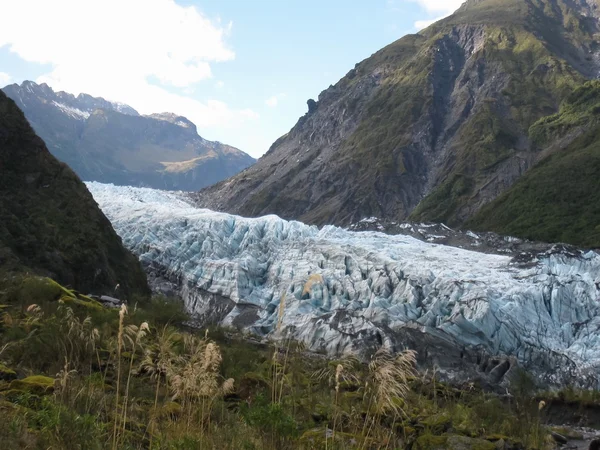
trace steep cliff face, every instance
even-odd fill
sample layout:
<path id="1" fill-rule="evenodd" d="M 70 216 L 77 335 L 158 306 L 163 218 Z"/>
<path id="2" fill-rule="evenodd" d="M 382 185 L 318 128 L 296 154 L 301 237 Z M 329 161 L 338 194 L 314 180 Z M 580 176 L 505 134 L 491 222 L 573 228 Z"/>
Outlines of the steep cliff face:
<path id="1" fill-rule="evenodd" d="M 54 278 L 61 283 L 83 291 L 108 292 L 113 293 L 116 285 L 120 284 L 119 295 L 149 294 L 146 278 L 137 259 L 126 249 L 84 185 L 68 166 L 58 161 L 50 154 L 42 140 L 37 136 L 15 103 L 0 91 L 0 270 L 3 276 L 11 272 L 33 272 Z"/>
<path id="2" fill-rule="evenodd" d="M 590 0 L 482 0 L 466 2 L 455 14 L 416 35 L 406 36 L 359 64 L 345 77 L 320 95 L 318 102 L 309 102 L 309 111 L 288 134 L 279 139 L 259 162 L 239 175 L 200 192 L 197 197 L 199 204 L 215 209 L 253 216 L 271 213 L 320 225 L 330 223 L 346 225 L 372 215 L 389 220 L 443 221 L 452 225 L 461 225 L 485 205 L 509 188 L 534 165 L 555 150 L 549 146 L 537 146 L 531 140 L 529 128 L 542 118 L 556 113 L 562 101 L 578 86 L 599 73 L 598 50 L 595 34 L 599 31 L 596 4 Z"/>
<path id="3" fill-rule="evenodd" d="M 55 92 L 48 86 L 27 81 L 19 85 L 11 85 L 4 88 L 4 92 L 18 104 L 39 136 L 43 138 L 52 154 L 67 164 L 84 180 L 93 180 L 124 185 L 147 186 L 171 190 L 197 190 L 234 175 L 254 163 L 254 159 L 236 148 L 217 142 L 208 141 L 200 136 L 195 125 L 185 117 L 170 113 L 153 114 L 148 116 L 141 115 L 131 107 L 82 94 L 76 97 L 64 92 Z"/>

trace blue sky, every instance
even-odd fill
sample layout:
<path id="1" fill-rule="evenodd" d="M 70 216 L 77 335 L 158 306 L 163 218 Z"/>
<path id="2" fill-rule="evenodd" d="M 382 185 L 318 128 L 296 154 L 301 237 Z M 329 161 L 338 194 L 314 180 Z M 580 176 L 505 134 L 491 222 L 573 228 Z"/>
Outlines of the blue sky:
<path id="1" fill-rule="evenodd" d="M 199 133 L 206 138 L 231 144 L 257 157 L 264 153 L 275 139 L 286 133 L 307 110 L 306 99 L 318 97 L 320 92 L 344 76 L 354 65 L 381 48 L 408 33 L 413 33 L 430 21 L 448 14 L 461 4 L 461 0 L 221 0 L 53 0 L 10 0 L 8 26 L 0 28 L 0 85 L 29 79 L 50 84 L 53 88 L 75 93 L 84 92 L 129 104 L 143 113 L 170 111 L 187 116 L 198 125 Z M 31 10 L 40 13 L 32 19 Z"/>

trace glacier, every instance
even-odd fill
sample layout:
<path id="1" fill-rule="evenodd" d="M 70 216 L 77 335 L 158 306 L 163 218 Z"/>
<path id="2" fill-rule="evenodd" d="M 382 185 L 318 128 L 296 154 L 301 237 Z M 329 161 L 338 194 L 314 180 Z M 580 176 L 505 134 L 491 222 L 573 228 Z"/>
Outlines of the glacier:
<path id="1" fill-rule="evenodd" d="M 374 231 L 350 231 L 332 226 L 320 228 L 271 216 L 249 219 L 199 208 L 183 193 L 91 183 L 86 185 L 127 246 L 140 258 L 155 290 L 179 294 L 197 321 L 236 327 L 261 336 L 288 336 L 305 343 L 309 349 L 335 355 L 351 352 L 365 354 L 383 345 L 397 351 L 409 346 L 418 350 L 421 363 L 436 367 L 450 378 L 466 374 L 483 374 L 494 383 L 502 383 L 504 375 L 518 365 L 550 385 L 571 383 L 597 387 L 600 373 L 600 255 L 593 251 L 582 251 L 556 246 L 532 255 L 491 254 L 421 240 L 405 235 L 389 235 Z"/>

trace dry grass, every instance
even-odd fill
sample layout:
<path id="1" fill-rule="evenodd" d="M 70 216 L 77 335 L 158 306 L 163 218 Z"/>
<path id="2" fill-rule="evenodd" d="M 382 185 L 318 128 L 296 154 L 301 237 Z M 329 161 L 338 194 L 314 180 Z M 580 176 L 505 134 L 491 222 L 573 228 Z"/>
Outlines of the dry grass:
<path id="1" fill-rule="evenodd" d="M 133 341 L 133 345 L 131 350 L 131 354 L 127 378 L 126 387 L 124 398 L 123 415 L 122 421 L 123 425 L 122 429 L 122 433 L 124 436 L 126 430 L 127 416 L 130 387 L 131 377 L 133 369 L 134 359 L 136 354 L 136 350 L 142 345 L 142 341 L 146 335 L 149 331 L 149 326 L 147 322 L 143 322 L 139 327 L 131 326 L 131 330 L 135 333 L 135 337 Z"/>
<path id="2" fill-rule="evenodd" d="M 410 380 L 416 376 L 416 352 L 411 350 L 407 350 L 397 355 L 392 354 L 388 349 L 380 349 L 373 357 L 369 365 L 369 377 L 368 384 L 372 394 L 374 410 L 380 414 L 392 413 L 396 416 L 404 412 L 398 399 L 404 400 L 407 394 L 410 390 L 409 385 Z"/>
<path id="3" fill-rule="evenodd" d="M 494 434 L 501 434 L 524 443 L 524 448 L 543 448 L 547 434 L 543 425 L 547 409 L 540 406 L 540 397 L 529 403 L 525 399 L 508 405 L 472 388 L 460 391 L 437 380 L 415 376 L 415 353 L 409 351 L 396 354 L 380 349 L 366 365 L 352 356 L 333 361 L 307 353 L 292 340 L 286 339 L 270 347 L 248 342 L 228 329 L 195 335 L 152 320 L 148 315 L 125 310 L 96 312 L 75 306 L 72 312 L 66 305 L 42 303 L 43 311 L 21 306 L 5 311 L 11 315 L 11 329 L 3 325 L 0 348 L 12 343 L 2 354 L 3 373 L 55 374 L 54 393 L 41 398 L 25 394 L 10 402 L 0 399 L 4 425 L 0 423 L 0 439 L 10 448 L 19 448 L 18 439 L 35 439 L 27 448 L 83 448 L 94 450 L 109 448 L 180 450 L 202 448 L 287 450 L 303 449 L 415 448 L 416 441 L 425 434 L 439 436 L 447 431 L 431 428 L 440 417 L 448 417 L 451 428 L 461 434 L 482 438 Z M 283 295 L 277 320 L 285 315 L 286 302 Z M 39 364 L 49 354 L 51 365 Z M 22 406 L 28 409 L 26 417 L 20 416 Z M 33 324 L 34 314 L 41 319 Z"/>
<path id="4" fill-rule="evenodd" d="M 303 296 L 310 293 L 312 289 L 313 286 L 317 284 L 323 284 L 324 280 L 321 274 L 313 274 L 308 277 L 308 278 L 304 286 L 302 294 Z"/>
<path id="5" fill-rule="evenodd" d="M 123 347 L 124 331 L 124 320 L 127 313 L 127 307 L 123 304 L 120 309 L 119 314 L 119 320 L 117 340 L 117 380 L 115 397 L 114 420 L 113 428 L 112 449 L 117 450 L 118 435 L 119 405 L 119 396 L 121 377 L 121 352 Z"/>

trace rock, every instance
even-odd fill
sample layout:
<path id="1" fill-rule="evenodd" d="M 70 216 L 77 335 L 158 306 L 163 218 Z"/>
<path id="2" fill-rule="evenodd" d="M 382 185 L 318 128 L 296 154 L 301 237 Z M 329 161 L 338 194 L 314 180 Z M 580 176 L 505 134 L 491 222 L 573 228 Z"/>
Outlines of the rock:
<path id="1" fill-rule="evenodd" d="M 427 434 L 419 437 L 413 447 L 416 450 L 496 450 L 497 448 L 494 444 L 486 440 L 453 435 L 437 436 Z"/>
<path id="2" fill-rule="evenodd" d="M 551 435 L 555 442 L 562 445 L 567 444 L 569 440 L 564 436 L 560 434 L 553 431 L 551 431 Z"/>
<path id="3" fill-rule="evenodd" d="M 112 297 L 104 295 L 95 295 L 91 294 L 87 296 L 99 302 L 104 306 L 110 308 L 118 308 L 124 303 L 122 300 Z"/>
<path id="4" fill-rule="evenodd" d="M 32 376 L 19 380 L 13 380 L 10 385 L 10 389 L 13 390 L 28 392 L 37 395 L 51 394 L 54 390 L 55 379 L 39 375 Z"/>
<path id="5" fill-rule="evenodd" d="M 308 113 L 311 114 L 315 112 L 317 110 L 318 106 L 317 102 L 315 100 L 311 99 L 310 98 L 307 102 L 308 108 Z"/>

